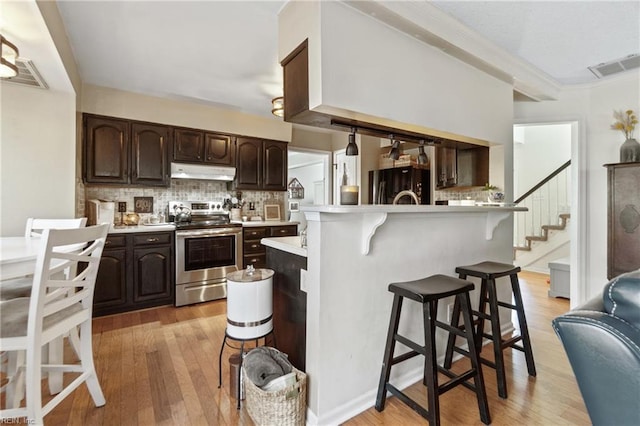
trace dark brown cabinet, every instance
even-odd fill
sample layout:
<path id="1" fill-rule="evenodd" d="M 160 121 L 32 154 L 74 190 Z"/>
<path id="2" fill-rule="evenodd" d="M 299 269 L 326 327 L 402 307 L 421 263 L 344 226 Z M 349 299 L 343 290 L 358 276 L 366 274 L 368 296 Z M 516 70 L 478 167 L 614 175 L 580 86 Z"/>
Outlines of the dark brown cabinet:
<path id="1" fill-rule="evenodd" d="M 175 287 L 173 255 L 174 249 L 174 243 L 173 232 L 160 232 L 156 233 L 136 233 L 124 235 L 110 234 L 102 256 L 95 289 L 94 300 L 94 316 L 112 314 L 156 306 L 173 304 Z"/>
<path id="2" fill-rule="evenodd" d="M 640 163 L 634 163 L 622 163 L 605 165 L 608 170 L 608 260 L 607 277 L 611 279 L 623 273 L 640 269 Z"/>
<path id="3" fill-rule="evenodd" d="M 170 164 L 168 155 L 171 138 L 171 128 L 166 126 L 149 124 L 137 123 L 132 123 L 132 140 L 131 159 L 132 163 L 130 180 L 132 184 L 140 185 L 163 186 L 169 186 L 170 182 Z"/>
<path id="4" fill-rule="evenodd" d="M 176 128 L 174 132 L 174 140 L 173 159 L 175 162 L 196 163 L 214 165 L 235 166 L 235 152 L 233 144 L 233 137 L 228 135 L 189 129 Z"/>
<path id="5" fill-rule="evenodd" d="M 276 348 L 282 352 L 288 354 L 288 358 L 294 366 L 302 371 L 306 369 L 306 329 L 307 295 L 300 287 L 301 275 L 300 271 L 307 268 L 307 258 L 282 251 L 271 247 L 267 247 L 266 254 L 267 267 L 275 271 L 273 282 L 273 320 Z"/>
<path id="6" fill-rule="evenodd" d="M 262 190 L 285 191 L 287 183 L 287 143 L 283 142 L 242 137 L 238 137 L 236 143 L 236 169 L 235 188 L 241 190 Z"/>
<path id="7" fill-rule="evenodd" d="M 263 268 L 266 264 L 266 248 L 259 242 L 263 238 L 270 237 L 293 236 L 297 235 L 297 225 L 281 225 L 279 226 L 249 227 L 243 227 L 243 266 L 245 269 L 248 265 L 252 265 L 256 268 Z"/>
<path id="8" fill-rule="evenodd" d="M 150 186 L 170 186 L 170 164 L 169 155 L 172 130 L 169 126 L 84 114 L 83 174 L 85 183 L 116 184 L 124 185 L 128 184 Z"/>
<path id="9" fill-rule="evenodd" d="M 106 183 L 125 184 L 129 182 L 129 166 L 130 126 L 129 121 L 103 117 L 84 115 L 84 159 L 85 183 Z"/>
<path id="10" fill-rule="evenodd" d="M 436 147 L 436 188 L 439 189 L 458 186 L 459 187 L 482 186 L 489 182 L 489 147 L 478 146 L 478 147 L 463 149 L 457 149 L 449 147 Z"/>

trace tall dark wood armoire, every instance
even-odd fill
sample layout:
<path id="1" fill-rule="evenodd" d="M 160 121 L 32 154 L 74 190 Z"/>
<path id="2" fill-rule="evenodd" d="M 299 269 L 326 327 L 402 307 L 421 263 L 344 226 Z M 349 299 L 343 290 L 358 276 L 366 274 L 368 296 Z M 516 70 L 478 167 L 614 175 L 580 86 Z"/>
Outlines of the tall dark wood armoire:
<path id="1" fill-rule="evenodd" d="M 608 262 L 607 275 L 609 279 L 624 273 L 640 268 L 640 162 L 627 163 L 606 164 L 608 171 Z"/>

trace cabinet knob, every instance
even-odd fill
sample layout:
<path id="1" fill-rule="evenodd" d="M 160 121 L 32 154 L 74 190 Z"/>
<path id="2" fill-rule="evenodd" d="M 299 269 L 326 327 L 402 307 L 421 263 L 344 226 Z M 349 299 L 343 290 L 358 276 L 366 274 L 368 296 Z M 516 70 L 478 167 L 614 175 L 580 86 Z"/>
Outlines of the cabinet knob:
<path id="1" fill-rule="evenodd" d="M 201 159 L 201 156 L 199 155 L 196 157 L 199 159 Z"/>
<path id="2" fill-rule="evenodd" d="M 110 243 L 112 242 L 108 240 L 106 241 L 105 242 L 105 246 L 112 244 Z"/>
<path id="3" fill-rule="evenodd" d="M 212 160 L 212 158 L 213 157 L 209 156 L 208 155 L 207 160 Z"/>
<path id="4" fill-rule="evenodd" d="M 282 229 L 281 228 L 280 233 L 285 233 L 288 231 L 284 229 Z"/>
<path id="5" fill-rule="evenodd" d="M 159 238 L 147 238 L 147 242 L 158 242 L 159 240 Z"/>

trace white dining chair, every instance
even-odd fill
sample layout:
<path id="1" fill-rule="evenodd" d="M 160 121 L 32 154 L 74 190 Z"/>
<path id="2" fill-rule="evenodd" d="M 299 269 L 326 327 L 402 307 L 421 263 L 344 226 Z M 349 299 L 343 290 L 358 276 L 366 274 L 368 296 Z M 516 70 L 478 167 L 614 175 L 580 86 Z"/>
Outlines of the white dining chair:
<path id="1" fill-rule="evenodd" d="M 52 229 L 42 232 L 43 244 L 36 263 L 31 297 L 14 299 L 2 303 L 0 313 L 0 350 L 17 355 L 9 357 L 12 364 L 8 370 L 9 382 L 4 386 L 6 407 L 0 411 L 0 422 L 26 416 L 30 424 L 43 424 L 43 417 L 48 413 L 82 383 L 86 384 L 96 406 L 104 405 L 105 401 L 94 366 L 92 348 L 92 319 L 93 297 L 99 264 L 109 227 L 104 224 L 80 229 Z M 80 343 L 79 364 L 74 364 L 42 365 L 42 347 L 55 340 L 66 335 L 76 328 L 80 329 Z M 75 377 L 62 390 L 43 406 L 41 384 L 44 371 L 58 371 L 62 373 L 74 373 Z M 86 247 L 80 252 L 68 252 L 59 248 L 77 243 Z M 26 398 L 25 407 L 18 407 L 23 394 Z"/>
<path id="2" fill-rule="evenodd" d="M 25 233 L 25 238 L 36 237 L 40 237 L 45 229 L 72 229 L 85 227 L 88 218 L 67 219 L 27 218 Z M 27 276 L 4 281 L 0 284 L 0 301 L 4 301 L 22 297 L 29 297 L 31 292 L 32 280 L 32 275 Z"/>
<path id="3" fill-rule="evenodd" d="M 84 218 L 64 219 L 31 218 L 27 219 L 25 231 L 25 237 L 34 237 L 41 236 L 43 231 L 47 229 L 71 229 L 82 228 L 86 226 L 87 218 L 83 217 Z"/>

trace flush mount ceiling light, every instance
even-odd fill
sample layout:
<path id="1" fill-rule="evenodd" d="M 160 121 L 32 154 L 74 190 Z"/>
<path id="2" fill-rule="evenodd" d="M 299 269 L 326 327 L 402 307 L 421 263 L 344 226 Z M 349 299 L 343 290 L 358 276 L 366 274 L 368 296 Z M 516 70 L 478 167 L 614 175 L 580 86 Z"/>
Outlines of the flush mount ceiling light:
<path id="1" fill-rule="evenodd" d="M 400 146 L 400 141 L 398 140 L 394 140 L 394 135 L 392 134 L 388 136 L 390 137 L 389 138 L 392 142 L 392 148 L 390 152 L 389 153 L 389 158 L 393 159 L 394 160 L 398 160 L 400 155 L 399 144 Z"/>
<path id="2" fill-rule="evenodd" d="M 345 155 L 350 156 L 357 156 L 358 154 L 358 148 L 355 139 L 356 128 L 351 128 L 351 132 L 349 135 L 348 144 L 345 151 Z"/>
<path id="3" fill-rule="evenodd" d="M 9 78 L 14 77 L 18 75 L 18 68 L 15 63 L 17 58 L 19 54 L 18 49 L 15 45 L 8 41 L 4 36 L 0 35 L 1 58 L 0 71 L 0 78 Z"/>
<path id="4" fill-rule="evenodd" d="M 418 164 L 427 164 L 428 162 L 428 158 L 426 154 L 425 155 L 424 147 L 425 141 L 420 139 L 419 143 L 419 147 Z"/>
<path id="5" fill-rule="evenodd" d="M 284 115 L 284 101 L 282 95 L 281 97 L 277 97 L 272 99 L 272 114 L 278 117 L 283 117 Z"/>

